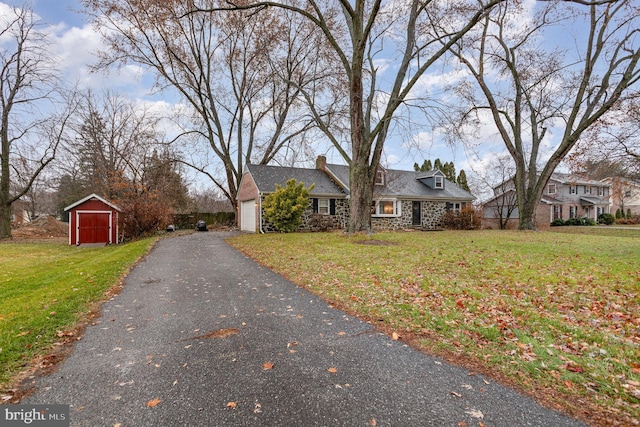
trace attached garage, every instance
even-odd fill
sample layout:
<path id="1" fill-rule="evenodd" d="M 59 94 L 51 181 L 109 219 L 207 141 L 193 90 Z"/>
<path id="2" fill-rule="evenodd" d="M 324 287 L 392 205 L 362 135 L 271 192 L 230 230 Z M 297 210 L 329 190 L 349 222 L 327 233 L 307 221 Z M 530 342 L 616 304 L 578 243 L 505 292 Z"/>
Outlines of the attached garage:
<path id="1" fill-rule="evenodd" d="M 69 242 L 72 245 L 91 244 L 114 244 L 118 242 L 118 215 L 121 210 L 117 206 L 95 194 L 93 194 L 65 208 L 65 211 L 69 211 Z"/>
<path id="2" fill-rule="evenodd" d="M 240 209 L 240 229 L 243 231 L 256 232 L 256 203 L 255 198 L 251 200 L 241 202 Z"/>

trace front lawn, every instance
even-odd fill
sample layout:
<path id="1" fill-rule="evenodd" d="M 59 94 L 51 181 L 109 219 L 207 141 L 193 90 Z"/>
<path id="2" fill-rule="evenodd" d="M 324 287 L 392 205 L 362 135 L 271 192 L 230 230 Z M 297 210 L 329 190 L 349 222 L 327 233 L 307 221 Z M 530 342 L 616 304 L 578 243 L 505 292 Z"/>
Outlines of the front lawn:
<path id="1" fill-rule="evenodd" d="M 121 278 L 136 261 L 149 250 L 155 239 L 147 239 L 132 243 L 95 248 L 74 247 L 67 244 L 29 244 L 7 243 L 0 244 L 0 389 L 6 389 L 7 383 L 19 372 L 30 366 L 36 358 L 50 354 L 54 348 L 61 347 L 63 343 L 76 339 L 75 329 L 80 320 L 100 301 L 108 297 L 107 292 L 119 283 Z M 44 359 L 41 363 L 51 363 Z M 2 396 L 9 398 L 9 393 Z"/>
<path id="2" fill-rule="evenodd" d="M 230 243 L 261 263 L 336 305 L 371 322 L 428 352 L 435 353 L 515 386 L 553 406 L 557 405 L 577 417 L 597 424 L 640 423 L 640 238 L 544 232 L 464 231 L 383 233 L 370 236 L 327 233 L 248 235 L 230 239 Z"/>

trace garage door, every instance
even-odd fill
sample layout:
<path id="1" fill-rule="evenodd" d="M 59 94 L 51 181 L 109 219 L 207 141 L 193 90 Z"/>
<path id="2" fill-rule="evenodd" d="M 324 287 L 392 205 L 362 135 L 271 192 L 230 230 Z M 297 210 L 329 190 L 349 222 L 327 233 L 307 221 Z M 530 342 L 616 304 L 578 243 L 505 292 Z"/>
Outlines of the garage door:
<path id="1" fill-rule="evenodd" d="M 247 201 L 243 201 L 241 204 L 241 231 L 256 232 L 256 218 L 255 199 Z"/>
<path id="2" fill-rule="evenodd" d="M 79 213 L 78 220 L 78 234 L 79 244 L 96 243 L 110 243 L 110 213 L 98 213 L 90 212 L 88 213 Z"/>

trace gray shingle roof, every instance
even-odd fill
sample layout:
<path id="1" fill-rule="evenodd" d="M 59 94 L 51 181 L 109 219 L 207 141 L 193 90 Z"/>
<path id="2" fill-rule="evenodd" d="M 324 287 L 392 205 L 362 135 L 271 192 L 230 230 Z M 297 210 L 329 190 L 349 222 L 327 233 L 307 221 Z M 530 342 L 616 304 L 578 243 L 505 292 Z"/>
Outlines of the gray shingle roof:
<path id="1" fill-rule="evenodd" d="M 312 183 L 316 186 L 311 190 L 311 195 L 319 195 L 339 197 L 346 195 L 341 190 L 339 186 L 331 180 L 327 174 L 320 170 L 316 169 L 311 169 L 287 167 L 264 165 L 258 165 L 248 164 L 247 168 L 254 180 L 260 192 L 269 193 L 276 190 L 276 184 L 284 187 L 289 179 L 294 179 L 299 182 L 303 182 L 305 187 L 309 187 Z"/>
<path id="2" fill-rule="evenodd" d="M 385 177 L 385 186 L 376 186 L 374 189 L 374 194 L 378 194 L 382 197 L 386 195 L 402 198 L 411 198 L 415 197 L 424 198 L 432 200 L 449 200 L 474 201 L 475 197 L 452 182 L 448 180 L 444 179 L 444 189 L 432 189 L 420 180 L 426 177 L 424 172 L 393 170 L 387 170 Z"/>
<path id="3" fill-rule="evenodd" d="M 342 185 L 348 185 L 350 178 L 349 167 L 345 165 L 326 164 L 326 169 L 334 176 L 338 182 L 334 182 L 326 173 L 317 169 L 293 168 L 288 167 L 257 165 L 246 165 L 260 192 L 274 192 L 277 184 L 286 186 L 286 181 L 292 178 L 299 182 L 303 182 L 307 188 L 312 182 L 315 186 L 310 195 L 317 195 L 339 197 L 349 193 L 348 187 L 341 188 Z M 444 189 L 432 189 L 420 180 L 433 175 L 425 172 L 395 170 L 387 169 L 385 173 L 385 185 L 374 187 L 374 198 L 380 198 L 389 197 L 411 199 L 443 200 L 452 201 L 473 201 L 475 197 L 452 182 L 445 179 Z"/>

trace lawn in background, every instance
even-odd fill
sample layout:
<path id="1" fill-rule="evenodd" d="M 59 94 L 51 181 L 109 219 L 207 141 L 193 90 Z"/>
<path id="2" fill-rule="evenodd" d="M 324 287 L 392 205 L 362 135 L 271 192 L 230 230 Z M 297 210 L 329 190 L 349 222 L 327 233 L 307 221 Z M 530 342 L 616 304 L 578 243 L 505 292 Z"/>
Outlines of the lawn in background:
<path id="1" fill-rule="evenodd" d="M 74 339 L 74 330 L 78 321 L 100 301 L 107 297 L 107 292 L 120 282 L 121 278 L 136 261 L 150 249 L 156 239 L 145 239 L 133 243 L 91 248 L 78 247 L 62 244 L 44 244 L 6 243 L 0 244 L 0 389 L 5 387 L 10 379 L 24 369 L 36 358 L 52 351 L 53 346 Z"/>
<path id="2" fill-rule="evenodd" d="M 627 422 L 640 422 L 640 247 L 639 230 L 631 230 L 628 238 L 616 230 L 617 236 L 549 232 L 487 231 L 398 232 L 369 235 L 346 235 L 342 233 L 324 233 L 245 235 L 227 241 L 248 255 L 330 302 L 396 333 L 395 337 L 410 339 L 424 349 L 453 360 L 462 360 L 520 387 L 547 402 L 555 402 L 571 413 L 584 419 L 600 418 Z"/>

